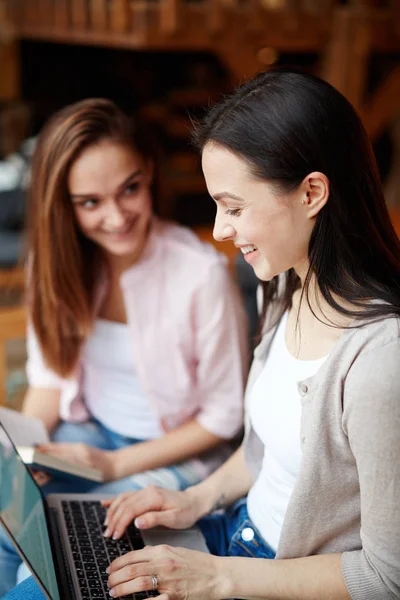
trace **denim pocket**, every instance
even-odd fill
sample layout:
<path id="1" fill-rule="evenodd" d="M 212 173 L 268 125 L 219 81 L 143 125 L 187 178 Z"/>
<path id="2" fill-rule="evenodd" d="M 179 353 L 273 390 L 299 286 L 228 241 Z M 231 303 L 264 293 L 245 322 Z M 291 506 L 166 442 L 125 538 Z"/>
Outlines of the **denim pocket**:
<path id="1" fill-rule="evenodd" d="M 227 555 L 230 556 L 275 559 L 275 554 L 271 548 L 266 543 L 259 532 L 249 518 L 243 520 L 233 536 L 229 545 Z"/>

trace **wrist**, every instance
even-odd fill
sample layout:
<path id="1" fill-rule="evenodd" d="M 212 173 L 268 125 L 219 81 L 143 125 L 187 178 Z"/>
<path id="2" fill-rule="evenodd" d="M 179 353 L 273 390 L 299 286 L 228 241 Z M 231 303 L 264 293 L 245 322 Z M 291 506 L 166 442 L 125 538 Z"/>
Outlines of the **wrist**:
<path id="1" fill-rule="evenodd" d="M 231 557 L 215 557 L 216 563 L 216 570 L 217 572 L 215 580 L 213 597 L 217 600 L 223 598 L 233 598 L 235 586 L 234 577 L 235 570 L 232 565 L 233 561 Z"/>
<path id="2" fill-rule="evenodd" d="M 197 521 L 209 513 L 211 510 L 212 505 L 206 489 L 204 489 L 204 485 L 202 483 L 195 485 L 188 488 L 184 492 L 189 500 L 190 505 L 193 507 L 195 521 Z"/>
<path id="3" fill-rule="evenodd" d="M 104 454 L 105 461 L 104 477 L 106 481 L 114 481 L 121 478 L 118 467 L 119 462 L 117 459 L 117 452 L 119 451 L 113 450 L 103 450 Z"/>

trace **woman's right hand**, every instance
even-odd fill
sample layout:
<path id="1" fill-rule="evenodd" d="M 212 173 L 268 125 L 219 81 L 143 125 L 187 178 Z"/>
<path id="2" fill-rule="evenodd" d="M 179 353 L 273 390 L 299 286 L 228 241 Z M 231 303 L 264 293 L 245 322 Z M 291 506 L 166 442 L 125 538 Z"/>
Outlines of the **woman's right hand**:
<path id="1" fill-rule="evenodd" d="M 104 533 L 105 537 L 111 537 L 118 540 L 122 535 L 132 520 L 139 529 L 148 529 L 157 526 L 163 526 L 175 529 L 184 529 L 192 526 L 203 514 L 200 509 L 200 503 L 194 487 L 184 491 L 173 491 L 154 486 L 150 486 L 140 491 L 122 493 L 115 498 L 102 501 L 102 505 L 108 509 L 104 524 L 107 528 Z"/>

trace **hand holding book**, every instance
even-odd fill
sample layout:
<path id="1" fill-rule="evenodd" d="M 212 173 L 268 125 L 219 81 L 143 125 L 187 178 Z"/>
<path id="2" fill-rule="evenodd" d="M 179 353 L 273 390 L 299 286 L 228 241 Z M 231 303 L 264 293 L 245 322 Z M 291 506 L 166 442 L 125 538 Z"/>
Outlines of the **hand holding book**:
<path id="1" fill-rule="evenodd" d="M 62 477 L 80 477 L 94 481 L 101 482 L 112 477 L 111 472 L 112 462 L 110 453 L 93 448 L 83 444 L 63 444 L 51 443 L 45 426 L 39 419 L 28 417 L 14 410 L 0 407 L 0 421 L 12 440 L 23 460 L 32 470 Z M 35 478 L 41 476 L 35 473 Z"/>
<path id="2" fill-rule="evenodd" d="M 41 454 L 50 456 L 73 464 L 84 468 L 99 471 L 102 475 L 102 481 L 108 481 L 113 479 L 113 463 L 110 451 L 101 450 L 83 443 L 48 443 L 36 446 L 36 450 Z"/>

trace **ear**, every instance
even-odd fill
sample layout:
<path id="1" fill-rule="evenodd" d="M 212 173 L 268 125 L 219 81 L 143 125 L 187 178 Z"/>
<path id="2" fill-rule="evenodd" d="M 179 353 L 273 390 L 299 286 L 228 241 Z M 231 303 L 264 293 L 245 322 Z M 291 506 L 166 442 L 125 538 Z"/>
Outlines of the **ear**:
<path id="1" fill-rule="evenodd" d="M 301 201 L 305 206 L 308 218 L 315 218 L 320 211 L 326 204 L 329 198 L 330 190 L 330 186 L 328 178 L 322 172 L 312 172 L 302 181 L 303 196 L 304 200 Z"/>

